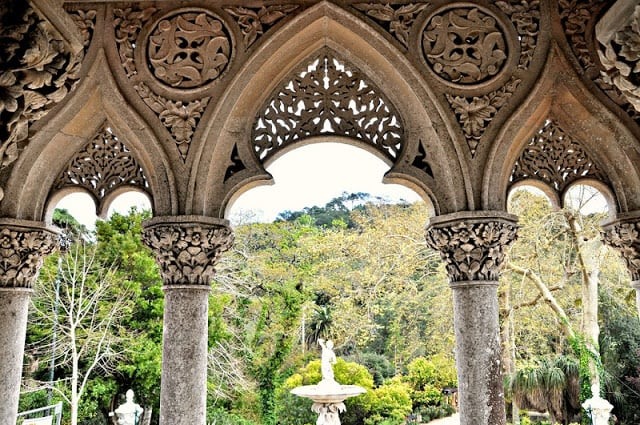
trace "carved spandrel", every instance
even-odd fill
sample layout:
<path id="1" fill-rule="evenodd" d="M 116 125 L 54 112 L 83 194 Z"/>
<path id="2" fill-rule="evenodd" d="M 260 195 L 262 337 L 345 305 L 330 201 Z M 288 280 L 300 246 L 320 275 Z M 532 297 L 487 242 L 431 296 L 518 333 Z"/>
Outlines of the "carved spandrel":
<path id="1" fill-rule="evenodd" d="M 16 220 L 0 220 L 0 288 L 30 288 L 35 280 L 46 256 L 54 251 L 58 244 L 59 238 L 57 234 L 50 230 L 43 228 L 25 226 Z"/>
<path id="2" fill-rule="evenodd" d="M 240 6 L 226 7 L 225 10 L 235 18 L 241 30 L 246 49 L 250 47 L 273 26 L 300 7 L 299 5 L 291 4 L 276 5 L 272 5 L 257 7 L 244 7 Z"/>
<path id="3" fill-rule="evenodd" d="M 215 274 L 215 266 L 221 254 L 226 251 L 232 246 L 234 238 L 232 230 L 225 224 L 206 222 L 164 222 L 153 219 L 144 225 L 143 242 L 154 251 L 165 285 L 209 285 Z"/>
<path id="4" fill-rule="evenodd" d="M 409 48 L 409 38 L 412 26 L 421 12 L 431 5 L 429 2 L 418 2 L 416 3 L 403 4 L 381 3 L 360 3 L 354 4 L 354 7 L 372 18 L 390 33 L 394 35 L 399 42 L 407 49 Z"/>
<path id="5" fill-rule="evenodd" d="M 602 238 L 605 243 L 619 252 L 624 260 L 631 275 L 632 280 L 636 282 L 640 282 L 640 218 L 636 218 L 632 220 L 624 220 L 605 226 L 602 232 Z"/>
<path id="6" fill-rule="evenodd" d="M 515 219 L 493 218 L 460 218 L 442 223 L 437 221 L 426 230 L 426 237 L 428 246 L 439 252 L 446 265 L 449 277 L 452 283 L 468 281 L 497 281 L 499 273 L 505 262 L 506 251 L 510 244 L 517 238 L 517 227 Z"/>

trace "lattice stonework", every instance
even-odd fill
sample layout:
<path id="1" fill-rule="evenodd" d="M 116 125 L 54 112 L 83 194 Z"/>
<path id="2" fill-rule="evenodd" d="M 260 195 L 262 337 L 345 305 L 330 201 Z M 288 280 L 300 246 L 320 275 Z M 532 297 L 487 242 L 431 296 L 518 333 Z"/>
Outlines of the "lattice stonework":
<path id="1" fill-rule="evenodd" d="M 121 186 L 135 186 L 148 193 L 149 185 L 142 168 L 127 147 L 112 131 L 106 122 L 97 136 L 70 160 L 64 171 L 60 173 L 55 182 L 54 189 L 60 189 L 66 187 L 82 187 L 89 191 L 100 203 L 111 193 Z"/>
<path id="2" fill-rule="evenodd" d="M 512 184 L 527 179 L 541 180 L 561 194 L 571 183 L 583 178 L 591 178 L 609 184 L 608 178 L 580 144 L 567 134 L 553 120 L 547 120 L 545 124 L 530 141 L 515 163 L 510 180 Z"/>
<path id="3" fill-rule="evenodd" d="M 255 120 L 252 138 L 255 152 L 261 160 L 265 160 L 279 150 L 298 140 L 317 135 L 336 135 L 355 138 L 370 144 L 393 161 L 402 149 L 403 141 L 403 126 L 399 115 L 393 106 L 380 92 L 360 71 L 328 53 L 324 53 L 293 73 L 268 100 Z"/>

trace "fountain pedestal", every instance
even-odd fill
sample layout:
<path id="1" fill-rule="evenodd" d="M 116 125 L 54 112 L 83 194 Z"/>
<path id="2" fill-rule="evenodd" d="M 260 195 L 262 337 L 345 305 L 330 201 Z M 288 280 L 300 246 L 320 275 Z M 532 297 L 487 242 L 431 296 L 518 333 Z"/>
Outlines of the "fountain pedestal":
<path id="1" fill-rule="evenodd" d="M 341 425 L 339 414 L 347 410 L 344 402 L 347 398 L 356 396 L 366 392 L 365 388 L 355 385 L 342 385 L 333 380 L 322 380 L 319 384 L 315 385 L 300 386 L 293 389 L 291 393 L 298 396 L 308 398 L 314 402 L 311 409 L 315 413 L 319 415 L 315 425 Z"/>

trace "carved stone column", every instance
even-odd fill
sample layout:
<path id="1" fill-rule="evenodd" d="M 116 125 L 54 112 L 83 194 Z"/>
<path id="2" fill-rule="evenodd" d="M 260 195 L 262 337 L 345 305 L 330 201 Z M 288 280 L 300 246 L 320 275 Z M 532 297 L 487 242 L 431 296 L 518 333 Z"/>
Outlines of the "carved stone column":
<path id="1" fill-rule="evenodd" d="M 46 255 L 52 252 L 57 243 L 58 237 L 56 233 L 37 222 L 0 218 L 0 425 L 15 425 L 19 399 L 27 320 L 28 306 L 32 290 L 31 288 Z"/>
<path id="2" fill-rule="evenodd" d="M 619 219 L 604 226 L 602 234 L 604 242 L 618 251 L 626 263 L 631 276 L 631 285 L 636 291 L 636 305 L 640 316 L 640 210 L 632 213 L 621 215 Z"/>
<path id="3" fill-rule="evenodd" d="M 493 212 L 462 212 L 431 218 L 425 237 L 429 246 L 439 251 L 446 264 L 454 299 L 454 321 L 456 341 L 456 359 L 459 389 L 461 425 L 500 425 L 506 423 L 500 360 L 501 356 L 498 316 L 498 274 L 505 261 L 505 249 L 515 240 L 517 231 L 516 218 L 508 213 Z"/>
<path id="4" fill-rule="evenodd" d="M 232 246 L 233 235 L 226 220 L 197 216 L 177 216 L 173 217 L 155 217 L 144 224 L 143 242 L 154 250 L 164 283 L 165 300 L 164 309 L 162 375 L 160 410 L 160 425 L 204 425 L 206 421 L 208 308 L 209 285 L 215 273 L 215 265 L 221 254 Z"/>

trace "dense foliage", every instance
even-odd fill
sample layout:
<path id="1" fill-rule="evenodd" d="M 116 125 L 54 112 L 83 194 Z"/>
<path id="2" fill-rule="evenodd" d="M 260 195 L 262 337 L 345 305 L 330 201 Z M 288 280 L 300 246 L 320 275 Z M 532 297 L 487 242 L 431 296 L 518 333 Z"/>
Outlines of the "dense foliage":
<path id="1" fill-rule="evenodd" d="M 341 422 L 346 425 L 400 425 L 419 416 L 425 421 L 451 413 L 451 397 L 445 397 L 441 389 L 456 386 L 451 294 L 439 255 L 427 248 L 423 238 L 427 214 L 425 205 L 385 205 L 363 194 L 343 195 L 325 206 L 283 213 L 275 223 L 242 224 L 235 228 L 236 245 L 221 258 L 210 301 L 208 421 L 215 424 L 256 425 L 304 425 L 316 422 L 307 401 L 291 396 L 290 388 L 319 381 L 317 338 L 333 339 L 340 360 L 335 368 L 336 378 L 344 384 L 355 383 L 370 391 L 349 401 Z M 151 253 L 140 241 L 141 223 L 150 213 L 133 211 L 127 216 L 115 214 L 108 220 L 99 222 L 91 235 L 62 211 L 56 214 L 74 244 L 89 247 L 95 254 L 95 265 L 112 271 L 115 283 L 106 295 L 105 302 L 120 293 L 127 293 L 117 322 L 109 326 L 118 339 L 116 347 L 119 354 L 110 367 L 93 370 L 80 403 L 80 423 L 107 423 L 109 415 L 129 387 L 136 392 L 136 401 L 154 413 L 151 423 L 156 423 L 159 401 L 163 299 L 161 279 Z M 506 272 L 501 285 L 502 323 L 512 323 L 514 371 L 508 378 L 509 400 L 517 400 L 521 406 L 553 411 L 556 418 L 564 424 L 577 413 L 576 353 L 561 329 L 562 323 L 540 296 L 539 292 L 517 273 Z M 619 424 L 636 424 L 640 403 L 640 328 L 628 285 L 626 271 L 616 256 L 608 252 L 601 270 L 601 348 L 605 395 L 615 404 Z M 520 216 L 520 238 L 511 251 L 510 261 L 542 275 L 573 326 L 579 330 L 581 303 L 575 251 L 561 217 L 542 198 L 526 193 L 513 198 L 513 212 Z M 37 290 L 57 279 L 58 255 L 48 258 L 34 296 L 34 319 L 29 326 L 25 383 L 27 390 L 21 399 L 21 409 L 37 407 L 47 402 L 46 385 L 50 379 L 51 323 L 37 318 L 35 312 L 52 303 L 51 293 Z M 69 365 L 55 361 L 53 384 L 61 394 L 68 391 Z M 589 231 L 597 231 L 597 216 L 590 223 Z M 53 402 L 62 397 L 52 392 Z"/>

